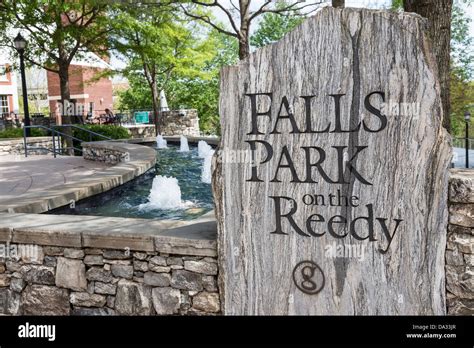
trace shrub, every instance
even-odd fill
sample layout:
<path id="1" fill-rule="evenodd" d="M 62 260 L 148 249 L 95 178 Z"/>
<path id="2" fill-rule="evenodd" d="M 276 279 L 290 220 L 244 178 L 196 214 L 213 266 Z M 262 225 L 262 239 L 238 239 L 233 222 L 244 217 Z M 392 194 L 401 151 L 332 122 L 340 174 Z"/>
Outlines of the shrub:
<path id="1" fill-rule="evenodd" d="M 126 139 L 130 138 L 130 134 L 128 132 L 124 127 L 112 125 L 81 125 L 80 127 L 113 139 Z M 73 127 L 73 136 L 84 141 L 100 141 L 105 139 L 99 136 L 95 135 L 91 135 L 85 131 Z"/>
<path id="2" fill-rule="evenodd" d="M 21 128 L 10 128 L 12 129 L 8 129 L 1 131 L 0 132 L 0 138 L 4 139 L 11 138 L 22 138 L 23 136 L 23 129 Z M 29 131 L 31 131 L 31 136 L 33 137 L 37 137 L 46 136 L 47 132 L 46 131 L 42 129 L 33 128 Z"/>

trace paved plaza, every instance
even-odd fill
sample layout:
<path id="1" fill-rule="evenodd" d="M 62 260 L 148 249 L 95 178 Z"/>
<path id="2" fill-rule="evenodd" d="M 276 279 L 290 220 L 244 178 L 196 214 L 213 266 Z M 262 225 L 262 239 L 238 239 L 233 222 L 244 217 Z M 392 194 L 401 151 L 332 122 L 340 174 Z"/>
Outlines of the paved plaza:
<path id="1" fill-rule="evenodd" d="M 0 156 L 0 204 L 8 204 L 9 201 L 16 200 L 24 196 L 57 186 L 72 183 L 92 175 L 101 170 L 110 166 L 103 163 L 85 160 L 81 157 L 76 157 L 62 156 L 55 158 L 49 155 L 25 157 L 21 155 L 16 156 L 12 155 Z"/>

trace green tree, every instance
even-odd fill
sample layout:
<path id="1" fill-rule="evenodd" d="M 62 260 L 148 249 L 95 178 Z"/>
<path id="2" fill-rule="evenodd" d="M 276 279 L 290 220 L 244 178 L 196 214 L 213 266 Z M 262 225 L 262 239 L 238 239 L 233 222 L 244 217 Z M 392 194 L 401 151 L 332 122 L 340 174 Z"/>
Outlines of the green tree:
<path id="1" fill-rule="evenodd" d="M 219 117 L 218 110 L 219 88 L 219 70 L 222 66 L 235 64 L 238 60 L 238 42 L 233 38 L 214 31 L 208 34 L 211 36 L 215 46 L 216 53 L 212 60 L 209 61 L 205 69 L 207 71 L 206 78 L 195 76 L 173 75 L 169 81 L 166 90 L 167 100 L 171 109 L 188 108 L 197 109 L 199 117 L 200 128 L 204 133 L 211 134 L 219 134 Z M 121 109 L 147 109 L 152 108 L 151 101 L 151 94 L 150 90 L 147 86 L 144 76 L 140 75 L 134 75 L 129 78 L 130 88 L 119 93 Z"/>
<path id="2" fill-rule="evenodd" d="M 298 25 L 304 21 L 304 17 L 296 12 L 285 16 L 273 13 L 265 13 L 263 16 L 258 28 L 250 38 L 251 45 L 258 48 L 271 44 L 281 39 L 286 34 L 292 30 Z M 288 7 L 288 3 L 285 1 L 278 1 L 275 8 L 279 9 Z"/>
<path id="3" fill-rule="evenodd" d="M 15 0 L 15 1 L 0 1 L 0 21 L 2 28 L 0 35 L 0 41 L 14 52 L 14 48 L 11 35 L 12 31 L 21 30 L 28 39 L 28 46 L 25 52 L 25 60 L 31 64 L 58 74 L 60 82 L 61 102 L 70 101 L 69 68 L 73 59 L 88 52 L 104 53 L 110 29 L 107 13 L 107 7 L 106 2 L 97 0 L 77 0 L 73 1 L 61 0 Z M 69 116 L 65 115 L 64 122 L 70 123 Z M 68 147 L 72 147 L 72 140 L 67 140 Z M 71 134 L 71 130 L 66 128 L 65 132 Z"/>
<path id="4" fill-rule="evenodd" d="M 450 75 L 451 83 L 450 88 L 451 110 L 450 114 L 452 129 L 452 133 L 454 137 L 464 137 L 464 113 L 470 105 L 474 105 L 474 81 L 472 81 L 474 76 L 474 52 L 473 47 L 474 39 L 469 32 L 469 27 L 472 19 L 465 14 L 464 6 L 468 4 L 468 0 L 459 0 L 454 2 L 452 18 L 451 34 L 451 66 Z"/>
<path id="5" fill-rule="evenodd" d="M 285 16 L 293 14 L 303 10 L 307 13 L 315 11 L 319 5 L 325 2 L 324 0 L 300 1 L 292 0 L 287 2 L 285 6 L 276 7 L 274 1 L 268 0 L 263 1 L 247 0 L 239 0 L 238 2 L 219 0 L 187 0 L 178 2 L 184 14 L 191 18 L 205 23 L 219 32 L 232 37 L 238 41 L 239 53 L 239 59 L 245 59 L 250 53 L 250 37 L 251 27 L 260 16 L 269 13 L 277 14 Z M 219 11 L 227 19 L 230 24 L 230 28 L 227 28 L 224 24 L 213 17 L 208 10 L 213 9 Z"/>
<path id="6" fill-rule="evenodd" d="M 205 69 L 207 63 L 213 56 L 213 41 L 201 39 L 199 31 L 181 20 L 171 6 L 149 6 L 145 4 L 137 4 L 132 7 L 128 7 L 126 11 L 122 10 L 116 12 L 114 16 L 114 36 L 113 40 L 114 46 L 128 61 L 128 66 L 123 72 L 132 82 L 141 80 L 146 82 L 151 94 L 151 101 L 156 127 L 156 133 L 160 134 L 159 113 L 159 100 L 160 92 L 165 89 L 171 79 L 183 76 L 207 78 L 208 73 Z M 130 94 L 122 96 L 130 99 L 134 95 Z"/>

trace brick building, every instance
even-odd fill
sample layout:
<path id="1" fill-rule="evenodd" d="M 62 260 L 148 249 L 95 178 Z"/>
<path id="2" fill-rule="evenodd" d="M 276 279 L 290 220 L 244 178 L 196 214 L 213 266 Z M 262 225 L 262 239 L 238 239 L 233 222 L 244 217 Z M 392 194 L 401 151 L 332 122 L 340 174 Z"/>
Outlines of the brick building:
<path id="1" fill-rule="evenodd" d="M 19 111 L 18 97 L 17 86 L 17 80 L 15 74 L 9 69 L 12 65 L 7 56 L 0 50 L 0 118 L 4 117 L 12 112 L 18 113 Z"/>
<path id="2" fill-rule="evenodd" d="M 76 104 L 75 114 L 83 116 L 91 115 L 97 117 L 105 113 L 105 109 L 113 110 L 113 96 L 112 79 L 104 77 L 96 79 L 98 73 L 112 68 L 108 63 L 93 53 L 90 53 L 82 59 L 72 61 L 69 71 L 69 81 L 71 102 Z M 47 75 L 48 85 L 48 98 L 51 112 L 56 115 L 58 123 L 61 122 L 59 117 L 61 113 L 57 103 L 61 101 L 59 75 L 48 71 Z"/>

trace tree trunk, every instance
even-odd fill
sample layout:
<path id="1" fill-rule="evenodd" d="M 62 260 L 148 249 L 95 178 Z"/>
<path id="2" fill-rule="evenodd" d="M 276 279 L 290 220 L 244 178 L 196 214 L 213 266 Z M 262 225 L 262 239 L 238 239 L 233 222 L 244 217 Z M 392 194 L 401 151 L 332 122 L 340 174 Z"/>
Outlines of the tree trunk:
<path id="1" fill-rule="evenodd" d="M 152 102 L 153 112 L 154 116 L 155 130 L 155 135 L 161 134 L 161 126 L 159 116 L 159 93 L 157 88 L 156 81 L 152 81 L 154 82 L 151 82 Z"/>
<path id="2" fill-rule="evenodd" d="M 432 42 L 433 51 L 436 58 L 441 89 L 441 94 L 443 109 L 443 125 L 449 132 L 451 131 L 450 118 L 450 50 L 451 28 L 451 19 L 453 0 L 404 0 L 403 3 L 405 12 L 414 12 L 428 19 L 430 24 L 429 29 L 429 35 Z"/>
<path id="3" fill-rule="evenodd" d="M 345 0 L 332 0 L 332 7 L 339 8 L 344 8 L 345 6 Z"/>
<path id="4" fill-rule="evenodd" d="M 240 27 L 238 35 L 239 43 L 239 59 L 242 60 L 248 57 L 250 53 L 249 35 L 250 27 L 250 0 L 239 0 L 240 16 Z"/>
<path id="5" fill-rule="evenodd" d="M 239 39 L 239 59 L 242 60 L 249 56 L 250 52 L 249 41 L 248 33 L 247 36 Z"/>
<path id="6" fill-rule="evenodd" d="M 65 63 L 59 63 L 58 69 L 59 69 L 60 88 L 62 108 L 61 106 L 61 124 L 71 124 L 71 118 L 67 107 L 70 102 L 69 74 L 69 64 Z M 67 150 L 67 155 L 73 156 L 74 154 L 72 135 L 72 131 L 71 127 L 67 127 L 61 130 L 61 131 L 67 135 L 68 135 L 64 140 L 68 149 Z"/>

